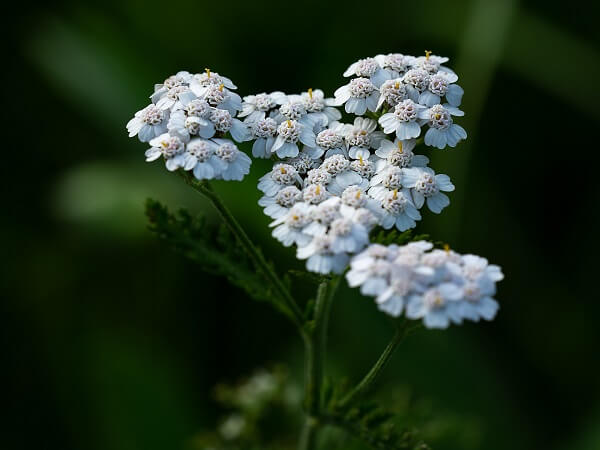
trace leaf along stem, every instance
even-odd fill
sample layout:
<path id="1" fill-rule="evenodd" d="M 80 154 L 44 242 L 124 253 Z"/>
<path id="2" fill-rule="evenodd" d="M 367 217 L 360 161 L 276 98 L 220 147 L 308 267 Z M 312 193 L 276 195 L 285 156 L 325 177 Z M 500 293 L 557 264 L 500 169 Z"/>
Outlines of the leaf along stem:
<path id="1" fill-rule="evenodd" d="M 185 182 L 208 199 L 220 214 L 226 224 L 242 246 L 246 251 L 256 268 L 262 272 L 276 292 L 279 298 L 283 301 L 287 315 L 295 324 L 303 336 L 305 335 L 303 314 L 296 302 L 273 268 L 266 260 L 259 250 L 248 236 L 245 231 L 207 181 L 198 181 L 186 172 L 180 170 L 179 172 Z"/>

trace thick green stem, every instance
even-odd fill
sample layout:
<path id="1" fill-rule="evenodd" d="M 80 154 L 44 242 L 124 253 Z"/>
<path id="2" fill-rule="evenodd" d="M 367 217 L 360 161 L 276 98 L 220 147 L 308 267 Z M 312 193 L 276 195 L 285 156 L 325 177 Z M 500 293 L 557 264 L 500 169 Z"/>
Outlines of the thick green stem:
<path id="1" fill-rule="evenodd" d="M 286 287 L 270 265 L 267 262 L 262 254 L 255 246 L 242 227 L 218 196 L 207 181 L 198 181 L 186 172 L 180 171 L 181 175 L 187 184 L 206 197 L 218 211 L 226 224 L 242 246 L 243 246 L 256 268 L 263 273 L 276 292 L 279 298 L 283 301 L 289 316 L 304 336 L 304 317 L 300 309 Z"/>
<path id="2" fill-rule="evenodd" d="M 323 281 L 318 288 L 313 321 L 310 323 L 311 327 L 305 337 L 305 408 L 307 416 L 300 440 L 299 450 L 314 450 L 321 409 L 321 393 L 323 381 L 323 372 L 325 359 L 328 324 L 332 301 L 340 279 L 336 277 L 331 280 Z"/>
<path id="3" fill-rule="evenodd" d="M 408 321 L 405 321 L 398 326 L 392 338 L 374 365 L 358 384 L 338 404 L 341 409 L 349 406 L 355 401 L 365 395 L 369 391 L 370 391 L 377 380 L 398 346 L 404 339 L 412 328 L 408 326 Z"/>

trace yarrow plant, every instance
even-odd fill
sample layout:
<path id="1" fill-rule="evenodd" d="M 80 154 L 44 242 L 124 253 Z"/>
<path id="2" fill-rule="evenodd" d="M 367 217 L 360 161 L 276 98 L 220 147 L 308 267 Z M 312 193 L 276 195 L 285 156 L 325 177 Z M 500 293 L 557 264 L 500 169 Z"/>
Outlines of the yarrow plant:
<path id="1" fill-rule="evenodd" d="M 257 298 L 267 299 L 294 323 L 306 345 L 306 421 L 299 443 L 301 449 L 315 448 L 317 430 L 323 424 L 347 424 L 348 413 L 359 404 L 402 338 L 419 323 L 428 328 L 445 328 L 468 321 L 493 320 L 499 308 L 494 297 L 497 283 L 504 277 L 499 267 L 478 256 L 458 253 L 446 245 L 441 247 L 411 233 L 421 219 L 423 207 L 438 215 L 451 203 L 448 194 L 456 189 L 449 176 L 429 168 L 429 158 L 416 151 L 424 146 L 446 151 L 458 145 L 468 134 L 455 120 L 465 114 L 459 109 L 463 94 L 456 74 L 444 65 L 449 59 L 427 53 L 423 57 L 390 54 L 361 59 L 350 65 L 343 75 L 350 79 L 329 98 L 317 88 L 293 96 L 277 91 L 240 97 L 232 80 L 208 69 L 200 73 L 180 72 L 155 85 L 150 104 L 135 114 L 127 125 L 128 135 L 150 145 L 145 154 L 147 161 L 164 160 L 167 170 L 178 173 L 189 185 L 208 198 L 219 212 L 252 270 L 228 272 L 221 259 L 210 260 L 210 251 L 204 250 L 203 259 L 214 263 L 212 270 L 223 274 Z M 397 320 L 398 330 L 378 361 L 357 386 L 326 404 L 323 388 L 323 364 L 329 309 L 341 278 L 366 297 L 372 297 L 378 309 Z M 257 187 L 261 194 L 258 204 L 271 220 L 272 236 L 286 247 L 291 247 L 319 285 L 315 301 L 302 308 L 292 294 L 288 280 L 280 275 L 251 240 L 210 185 L 210 180 L 242 181 L 249 172 L 252 160 L 239 146 L 250 140 L 253 144 L 246 150 L 254 157 L 273 161 L 272 169 L 260 177 Z M 160 208 L 151 213 L 155 230 L 177 244 L 177 229 L 192 226 L 190 221 L 179 222 Z M 387 448 L 411 448 L 416 445 L 397 435 L 386 442 Z M 382 438 L 374 427 L 373 434 L 363 438 L 372 445 Z"/>

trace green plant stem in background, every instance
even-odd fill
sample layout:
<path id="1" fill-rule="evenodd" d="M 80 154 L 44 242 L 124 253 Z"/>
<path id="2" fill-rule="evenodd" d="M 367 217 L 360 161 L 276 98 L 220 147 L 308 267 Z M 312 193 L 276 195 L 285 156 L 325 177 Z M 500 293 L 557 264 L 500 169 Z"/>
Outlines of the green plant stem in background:
<path id="1" fill-rule="evenodd" d="M 374 365 L 358 384 L 339 402 L 338 407 L 343 408 L 350 406 L 357 400 L 363 396 L 372 389 L 375 383 L 392 356 L 395 350 L 408 334 L 414 327 L 409 326 L 409 322 L 405 320 L 398 325 L 392 338 Z"/>
<path id="2" fill-rule="evenodd" d="M 288 290 L 274 270 L 248 236 L 242 227 L 222 201 L 207 181 L 198 181 L 188 173 L 183 171 L 178 171 L 187 184 L 206 197 L 219 212 L 226 224 L 245 250 L 258 270 L 262 272 L 278 295 L 283 302 L 288 316 L 294 323 L 304 337 L 304 317 L 300 309 Z"/>
<path id="3" fill-rule="evenodd" d="M 321 282 L 318 288 L 313 319 L 306 324 L 308 329 L 305 335 L 305 402 L 306 418 L 299 445 L 299 450 L 309 450 L 315 447 L 316 438 L 321 410 L 321 395 L 323 380 L 323 373 L 326 351 L 326 345 L 329 317 L 332 303 L 340 278 L 335 276 L 333 279 Z"/>

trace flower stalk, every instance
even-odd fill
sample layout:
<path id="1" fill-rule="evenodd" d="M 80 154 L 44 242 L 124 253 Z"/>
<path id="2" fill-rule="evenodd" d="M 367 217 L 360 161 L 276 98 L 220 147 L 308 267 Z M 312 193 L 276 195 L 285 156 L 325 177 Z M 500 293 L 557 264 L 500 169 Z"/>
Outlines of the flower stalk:
<path id="1" fill-rule="evenodd" d="M 287 288 L 273 269 L 265 259 L 261 252 L 257 248 L 239 223 L 207 181 L 198 181 L 188 173 L 180 170 L 178 171 L 186 183 L 208 199 L 219 213 L 228 227 L 238 240 L 252 261 L 256 268 L 262 272 L 274 289 L 279 297 L 282 301 L 288 316 L 304 336 L 304 317 L 302 312 Z"/>
<path id="2" fill-rule="evenodd" d="M 338 403 L 338 407 L 342 409 L 346 408 L 350 406 L 370 391 L 374 386 L 382 372 L 387 365 L 398 346 L 415 327 L 409 326 L 409 322 L 405 320 L 398 325 L 392 338 L 376 362 L 359 383 Z"/>
<path id="3" fill-rule="evenodd" d="M 340 280 L 338 276 L 330 280 L 322 281 L 318 287 L 313 319 L 307 323 L 308 331 L 305 338 L 305 397 L 304 404 L 307 417 L 306 418 L 299 445 L 299 450 L 309 450 L 315 448 L 316 434 L 318 429 L 321 410 L 321 398 L 326 350 L 327 333 L 329 318 L 332 302 Z"/>

